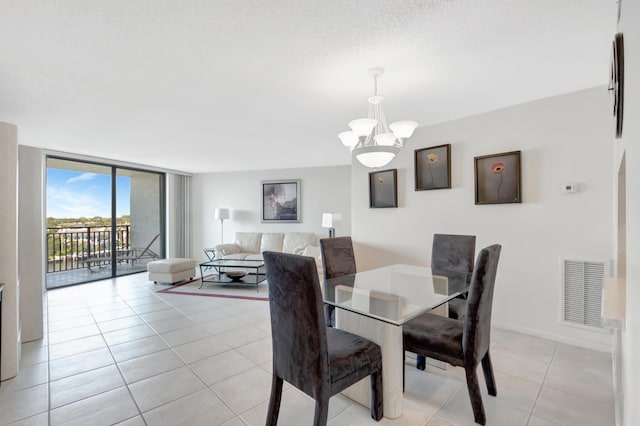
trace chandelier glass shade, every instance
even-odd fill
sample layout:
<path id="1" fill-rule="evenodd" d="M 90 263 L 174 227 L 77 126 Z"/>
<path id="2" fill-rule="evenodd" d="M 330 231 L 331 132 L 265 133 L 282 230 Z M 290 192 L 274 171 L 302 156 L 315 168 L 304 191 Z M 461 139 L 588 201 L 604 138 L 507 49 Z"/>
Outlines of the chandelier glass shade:
<path id="1" fill-rule="evenodd" d="M 377 168 L 385 166 L 391 161 L 404 145 L 404 140 L 411 136 L 419 123 L 407 120 L 395 122 L 388 126 L 386 120 L 382 106 L 383 98 L 377 94 L 377 77 L 385 71 L 380 68 L 375 68 L 370 71 L 374 78 L 374 95 L 368 99 L 369 106 L 367 118 L 363 118 L 352 120 L 348 124 L 352 131 L 345 131 L 338 134 L 339 138 L 345 146 L 349 148 L 360 163 L 369 168 Z"/>

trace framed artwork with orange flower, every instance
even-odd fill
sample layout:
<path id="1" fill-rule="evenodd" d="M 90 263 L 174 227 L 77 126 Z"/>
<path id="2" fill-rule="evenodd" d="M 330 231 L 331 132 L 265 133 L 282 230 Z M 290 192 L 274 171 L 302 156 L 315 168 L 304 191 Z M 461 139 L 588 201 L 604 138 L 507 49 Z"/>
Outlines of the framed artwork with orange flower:
<path id="1" fill-rule="evenodd" d="M 369 173 L 370 204 L 370 208 L 381 208 L 398 207 L 397 192 L 397 169 L 391 169 L 389 170 L 377 171 Z"/>
<path id="2" fill-rule="evenodd" d="M 451 188 L 450 144 L 447 144 L 415 150 L 414 170 L 415 174 L 415 191 L 423 190 L 444 189 Z"/>
<path id="3" fill-rule="evenodd" d="M 489 204 L 522 203 L 521 184 L 521 151 L 512 151 L 503 153 L 474 157 L 475 171 L 475 204 Z"/>

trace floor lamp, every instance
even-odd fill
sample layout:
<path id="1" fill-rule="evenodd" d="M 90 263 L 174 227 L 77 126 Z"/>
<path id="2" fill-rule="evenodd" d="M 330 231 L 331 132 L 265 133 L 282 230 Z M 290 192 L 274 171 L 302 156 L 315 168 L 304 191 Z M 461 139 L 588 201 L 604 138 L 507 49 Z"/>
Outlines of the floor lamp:
<path id="1" fill-rule="evenodd" d="M 227 208 L 216 208 L 214 214 L 214 219 L 216 220 L 220 220 L 221 224 L 221 244 L 225 243 L 224 242 L 223 231 L 223 224 L 225 219 L 230 219 L 230 210 Z"/>

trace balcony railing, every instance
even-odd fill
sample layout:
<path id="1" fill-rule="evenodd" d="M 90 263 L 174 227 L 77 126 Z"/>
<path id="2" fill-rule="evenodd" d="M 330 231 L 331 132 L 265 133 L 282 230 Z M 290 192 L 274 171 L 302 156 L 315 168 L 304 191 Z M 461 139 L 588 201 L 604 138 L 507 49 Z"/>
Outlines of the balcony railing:
<path id="1" fill-rule="evenodd" d="M 99 226 L 101 227 L 81 227 L 47 228 L 47 257 L 48 261 L 47 272 L 57 272 L 88 268 L 86 261 L 90 259 L 111 257 L 112 232 L 110 227 Z M 116 226 L 116 251 L 128 250 L 130 246 L 130 225 Z M 111 262 L 105 260 L 105 265 Z"/>

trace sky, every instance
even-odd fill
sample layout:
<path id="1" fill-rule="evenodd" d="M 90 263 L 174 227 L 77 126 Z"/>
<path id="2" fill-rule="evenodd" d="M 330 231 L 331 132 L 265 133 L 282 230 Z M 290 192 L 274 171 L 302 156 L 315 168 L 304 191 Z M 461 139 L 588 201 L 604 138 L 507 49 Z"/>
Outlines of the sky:
<path id="1" fill-rule="evenodd" d="M 60 218 L 101 217 L 111 217 L 111 174 L 99 174 L 52 168 L 47 168 L 46 213 L 46 217 Z M 130 178 L 125 176 L 116 176 L 117 193 L 116 200 L 116 216 L 130 215 Z"/>

